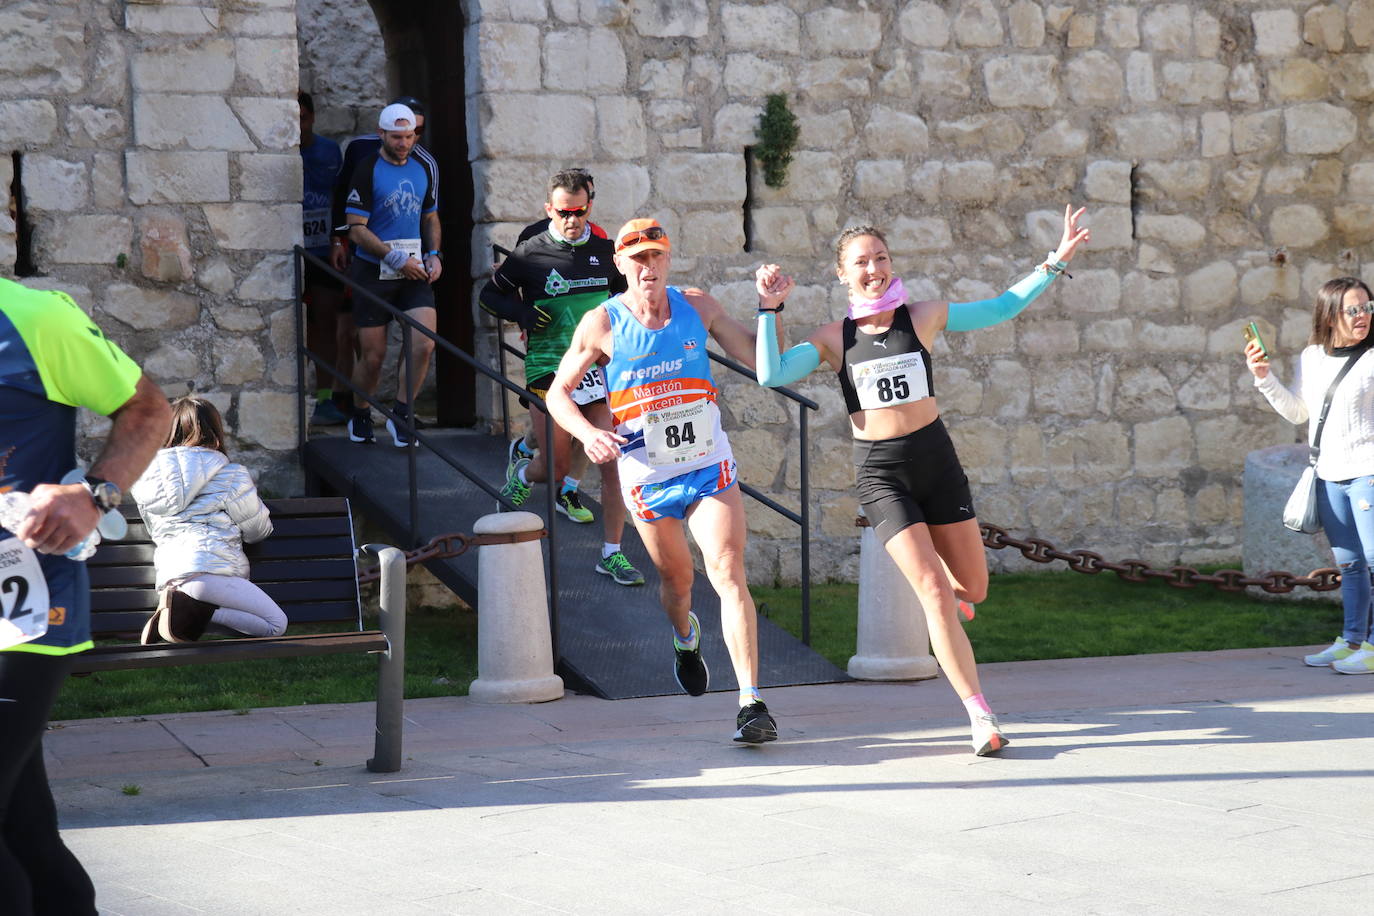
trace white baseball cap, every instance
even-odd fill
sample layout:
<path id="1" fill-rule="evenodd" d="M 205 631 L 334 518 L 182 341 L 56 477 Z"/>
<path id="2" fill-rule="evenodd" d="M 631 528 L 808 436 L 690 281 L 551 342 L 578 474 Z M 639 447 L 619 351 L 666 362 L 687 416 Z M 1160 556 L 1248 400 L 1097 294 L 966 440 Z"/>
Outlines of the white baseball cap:
<path id="1" fill-rule="evenodd" d="M 413 111 L 407 105 L 396 103 L 387 106 L 381 111 L 378 124 L 379 128 L 385 131 L 400 131 L 413 130 L 416 126 L 416 117 Z"/>

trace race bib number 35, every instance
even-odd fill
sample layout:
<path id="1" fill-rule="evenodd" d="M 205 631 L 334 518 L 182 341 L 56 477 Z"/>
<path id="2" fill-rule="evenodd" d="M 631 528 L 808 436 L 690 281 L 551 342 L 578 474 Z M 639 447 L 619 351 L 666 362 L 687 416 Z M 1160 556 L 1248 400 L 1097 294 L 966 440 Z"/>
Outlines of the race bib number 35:
<path id="1" fill-rule="evenodd" d="M 927 385 L 924 359 L 922 353 L 908 353 L 866 361 L 851 366 L 852 377 L 861 409 L 876 409 L 915 401 L 931 396 Z"/>
<path id="2" fill-rule="evenodd" d="M 36 554 L 15 536 L 0 541 L 0 650 L 33 639 L 46 633 L 48 627 L 49 595 L 46 580 Z"/>
<path id="3" fill-rule="evenodd" d="M 714 451 L 715 405 L 708 401 L 698 401 L 691 404 L 645 413 L 643 430 L 648 464 L 653 467 L 661 467 L 685 464 L 709 455 Z"/>

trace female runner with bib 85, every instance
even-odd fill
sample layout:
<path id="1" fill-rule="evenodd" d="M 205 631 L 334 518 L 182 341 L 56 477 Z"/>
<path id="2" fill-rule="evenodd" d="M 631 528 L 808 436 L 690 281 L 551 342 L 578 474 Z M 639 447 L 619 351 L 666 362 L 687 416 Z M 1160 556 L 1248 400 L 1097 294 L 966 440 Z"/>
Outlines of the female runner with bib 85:
<path id="1" fill-rule="evenodd" d="M 926 617 L 933 653 L 966 707 L 972 725 L 972 749 L 979 757 L 995 753 L 1008 743 L 981 691 L 973 651 L 957 615 L 972 617 L 974 605 L 985 597 L 989 580 L 986 559 L 967 481 L 934 399 L 931 353 L 938 332 L 980 329 L 1012 318 L 1033 301 L 1063 270 L 1090 233 L 1078 224 L 1085 211 L 1066 206 L 1061 243 L 1031 274 L 997 298 L 964 304 L 937 300 L 909 301 L 901 280 L 895 276 L 884 235 L 870 226 L 851 228 L 840 235 L 836 248 L 836 274 L 849 290 L 848 316 L 816 329 L 806 341 L 779 354 L 777 316 L 795 283 L 774 264 L 758 269 L 759 306 L 756 363 L 760 383 L 771 388 L 796 382 L 824 362 L 837 373 L 852 429 L 858 496 L 872 527 L 918 597 Z"/>

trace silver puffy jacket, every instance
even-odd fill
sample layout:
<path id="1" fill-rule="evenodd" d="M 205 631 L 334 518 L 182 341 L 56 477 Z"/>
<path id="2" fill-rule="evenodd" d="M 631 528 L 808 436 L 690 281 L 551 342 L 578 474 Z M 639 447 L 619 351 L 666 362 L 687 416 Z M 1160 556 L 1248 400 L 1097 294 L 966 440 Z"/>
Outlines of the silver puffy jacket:
<path id="1" fill-rule="evenodd" d="M 161 449 L 130 492 L 155 544 L 154 559 L 158 589 L 170 580 L 205 573 L 248 578 L 250 567 L 241 545 L 262 540 L 272 532 L 271 520 L 246 467 L 230 462 L 222 452 L 202 447 L 176 447 Z"/>

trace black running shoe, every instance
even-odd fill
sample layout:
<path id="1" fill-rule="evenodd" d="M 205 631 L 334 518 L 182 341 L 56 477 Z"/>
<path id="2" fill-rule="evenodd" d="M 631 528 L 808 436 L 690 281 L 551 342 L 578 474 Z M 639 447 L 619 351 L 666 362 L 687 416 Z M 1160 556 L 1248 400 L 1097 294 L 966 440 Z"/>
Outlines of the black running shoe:
<path id="1" fill-rule="evenodd" d="M 695 614 L 689 611 L 692 627 L 698 632 L 698 646 L 694 649 L 682 649 L 674 645 L 675 653 L 675 677 L 681 689 L 693 697 L 703 695 L 709 687 L 709 672 L 700 651 L 700 626 Z"/>
<path id="2" fill-rule="evenodd" d="M 400 423 L 388 418 L 385 425 L 388 432 L 393 438 L 395 447 L 400 448 L 407 447 L 411 441 L 410 426 L 412 419 L 409 414 L 409 407 L 398 403 L 393 406 L 393 412 L 399 417 Z"/>
<path id="3" fill-rule="evenodd" d="M 349 439 L 356 443 L 372 443 L 376 442 L 370 411 L 357 413 L 350 419 L 347 427 Z"/>
<path id="4" fill-rule="evenodd" d="M 733 741 L 750 744 L 760 744 L 776 740 L 777 736 L 776 724 L 762 701 L 757 701 L 740 709 L 737 718 L 737 729 Z"/>

